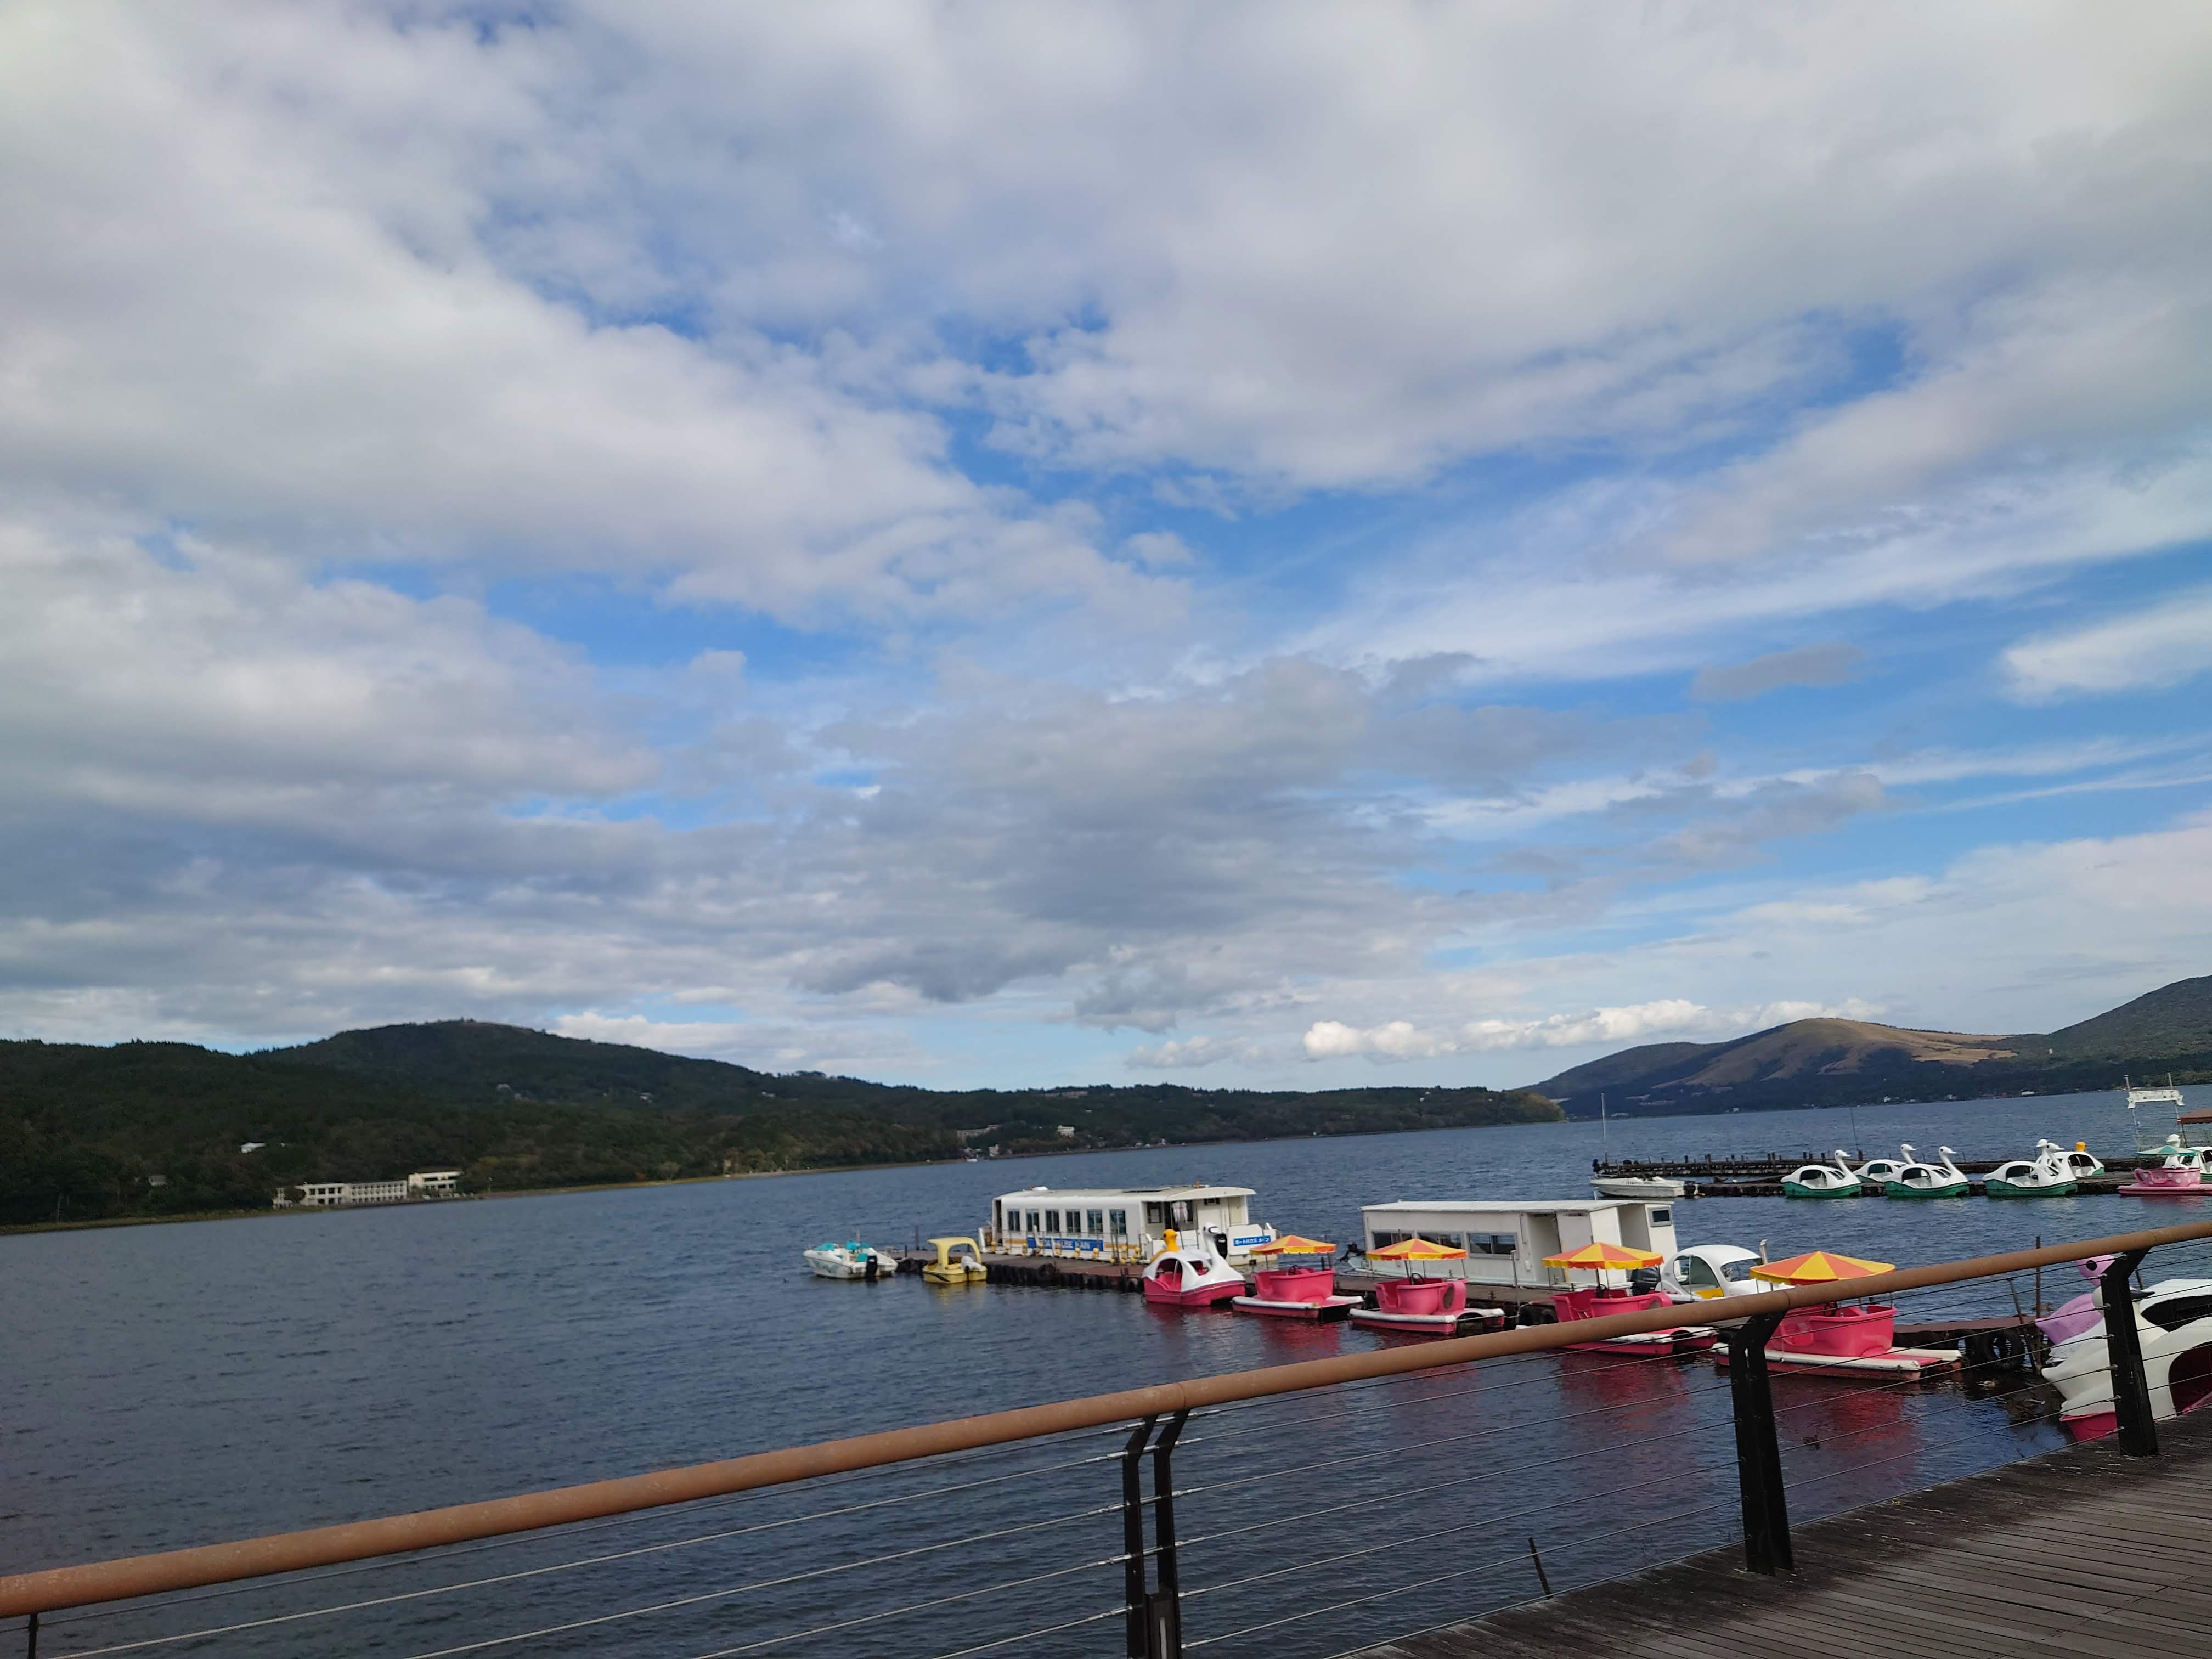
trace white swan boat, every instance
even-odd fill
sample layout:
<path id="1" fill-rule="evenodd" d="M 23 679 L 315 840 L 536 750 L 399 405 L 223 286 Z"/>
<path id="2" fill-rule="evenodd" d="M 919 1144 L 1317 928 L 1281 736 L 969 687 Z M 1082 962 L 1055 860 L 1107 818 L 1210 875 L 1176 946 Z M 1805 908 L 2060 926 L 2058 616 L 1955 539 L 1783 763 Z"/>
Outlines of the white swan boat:
<path id="1" fill-rule="evenodd" d="M 2037 1154 L 2033 1159 L 2014 1159 L 2001 1164 L 1984 1178 L 1984 1194 L 1993 1199 L 2070 1196 L 2079 1190 L 2070 1158 L 2074 1156 L 2045 1138 L 2037 1142 Z"/>
<path id="2" fill-rule="evenodd" d="M 1833 1153 L 1833 1164 L 1812 1164 L 1800 1166 L 1784 1177 L 1782 1184 L 1784 1196 L 1793 1198 L 1821 1199 L 1856 1197 L 1865 1190 L 1859 1175 L 1850 1168 L 1844 1152 L 1839 1149 Z"/>
<path id="3" fill-rule="evenodd" d="M 1932 1164 L 1913 1159 L 1914 1148 L 1907 1143 L 1900 1148 L 1906 1162 L 1898 1174 L 1884 1182 L 1883 1193 L 1891 1199 L 1932 1199 L 1966 1196 L 1972 1188 L 1967 1176 L 1955 1166 L 1952 1149 L 1947 1146 L 1938 1147 L 1942 1164 Z"/>
<path id="4" fill-rule="evenodd" d="M 896 1270 L 896 1261 L 887 1254 L 856 1240 L 842 1243 L 826 1242 L 803 1251 L 805 1263 L 816 1276 L 838 1279 L 873 1279 L 891 1275 Z"/>
<path id="5" fill-rule="evenodd" d="M 2197 1409 L 2212 1398 L 2212 1279 L 2177 1279 L 2160 1281 L 2136 1297 L 2132 1306 L 2154 1417 L 2162 1421 Z M 2039 1322 L 2050 1335 L 2069 1333 L 2054 1343 L 2040 1374 L 2062 1396 L 2061 1426 L 2075 1440 L 2099 1438 L 2114 1431 L 2116 1417 L 2100 1290 L 2095 1288 Z"/>

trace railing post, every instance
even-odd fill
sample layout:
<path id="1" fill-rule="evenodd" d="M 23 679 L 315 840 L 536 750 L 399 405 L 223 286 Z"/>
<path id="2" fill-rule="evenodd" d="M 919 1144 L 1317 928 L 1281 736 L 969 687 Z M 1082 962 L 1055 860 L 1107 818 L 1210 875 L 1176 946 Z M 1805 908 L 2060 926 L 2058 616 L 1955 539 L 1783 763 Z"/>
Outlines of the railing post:
<path id="1" fill-rule="evenodd" d="M 1188 1415 L 1188 1410 L 1176 1413 L 1153 1447 L 1152 1455 L 1157 1589 L 1146 1602 L 1147 1659 L 1181 1659 L 1179 1575 L 1175 1533 L 1171 1453 Z"/>
<path id="2" fill-rule="evenodd" d="M 1122 1455 L 1121 1482 L 1122 1530 L 1125 1559 L 1125 1645 L 1127 1659 L 1147 1659 L 1145 1534 L 1141 1485 L 1141 1458 L 1157 1419 L 1149 1416 L 1132 1432 Z"/>
<path id="3" fill-rule="evenodd" d="M 2158 1443 L 2142 1353 L 2130 1279 L 2146 1252 L 2138 1250 L 2117 1256 L 2101 1276 L 2100 1285 L 2109 1364 L 2112 1375 L 2118 1439 L 2124 1454 L 2132 1456 L 2158 1455 Z"/>
<path id="4" fill-rule="evenodd" d="M 1751 1318 L 1722 1334 L 1729 1348 L 1730 1382 L 1739 1470 L 1746 1567 L 1753 1572 L 1767 1575 L 1795 1570 L 1765 1344 L 1778 1327 L 1783 1315 L 1771 1314 Z"/>

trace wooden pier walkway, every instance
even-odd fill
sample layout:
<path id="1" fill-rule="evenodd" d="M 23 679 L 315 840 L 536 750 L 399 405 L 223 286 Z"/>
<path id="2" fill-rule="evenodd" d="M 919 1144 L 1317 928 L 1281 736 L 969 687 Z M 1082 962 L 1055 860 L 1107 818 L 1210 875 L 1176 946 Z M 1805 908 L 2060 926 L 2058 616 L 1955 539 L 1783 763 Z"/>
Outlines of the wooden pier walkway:
<path id="1" fill-rule="evenodd" d="M 2059 1451 L 1793 1530 L 1796 1573 L 1766 1579 L 1742 1571 L 1740 1549 L 1720 1551 L 1366 1650 L 1360 1659 L 1541 1659 L 1564 1655 L 1657 1659 L 1832 1659 L 1879 1653 L 1893 1659 L 2175 1659 L 2212 1653 L 2212 1413 L 2159 1425 L 2162 1456 L 2128 1459 L 2110 1441 Z"/>

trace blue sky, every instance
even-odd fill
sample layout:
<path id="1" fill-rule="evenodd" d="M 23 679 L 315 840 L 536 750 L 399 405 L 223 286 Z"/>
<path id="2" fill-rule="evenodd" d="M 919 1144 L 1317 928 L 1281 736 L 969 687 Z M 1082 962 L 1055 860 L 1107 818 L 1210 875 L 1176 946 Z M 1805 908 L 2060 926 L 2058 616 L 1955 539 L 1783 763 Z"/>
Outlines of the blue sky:
<path id="1" fill-rule="evenodd" d="M 2208 17 L 2032 6 L 1819 11 L 1286 6 L 210 5 L 171 11 L 87 3 L 12 7 L 0 22 L 8 238 L 0 283 L 0 1035 L 266 1046 L 366 1023 L 471 1016 L 732 1059 L 940 1085 L 1166 1078 L 1213 1085 L 1530 1081 L 1631 1042 L 1722 1038 L 1814 1012 L 1975 1031 L 2049 1029 L 2212 965 L 2212 303 Z"/>

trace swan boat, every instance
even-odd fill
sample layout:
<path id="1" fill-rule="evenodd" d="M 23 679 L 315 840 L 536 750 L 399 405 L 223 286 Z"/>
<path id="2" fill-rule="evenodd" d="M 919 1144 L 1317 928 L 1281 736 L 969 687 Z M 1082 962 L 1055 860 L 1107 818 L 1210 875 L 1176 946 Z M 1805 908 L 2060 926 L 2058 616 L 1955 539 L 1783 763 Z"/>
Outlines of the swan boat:
<path id="1" fill-rule="evenodd" d="M 1942 1162 L 1936 1165 L 1913 1160 L 1913 1148 L 1908 1143 L 1900 1147 L 1906 1161 L 1900 1171 L 1883 1184 L 1885 1196 L 1893 1199 L 1934 1199 L 1965 1196 L 1972 1191 L 1968 1177 L 1955 1166 L 1950 1147 L 1938 1147 Z"/>
<path id="2" fill-rule="evenodd" d="M 1249 1293 L 1250 1289 L 1242 1272 L 1213 1250 L 1201 1235 L 1201 1243 L 1186 1246 L 1178 1240 L 1173 1248 L 1163 1248 L 1146 1266 L 1141 1282 L 1145 1298 L 1150 1304 L 1180 1308 L 1206 1307 Z"/>
<path id="3" fill-rule="evenodd" d="M 1984 1193 L 1992 1199 L 2055 1197 L 2072 1195 L 2080 1189 L 2069 1160 L 2072 1155 L 2045 1138 L 2038 1141 L 2038 1156 L 2033 1159 L 2014 1159 L 2001 1164 L 1984 1179 Z"/>
<path id="4" fill-rule="evenodd" d="M 1833 1164 L 1810 1164 L 1798 1167 L 1783 1178 L 1783 1194 L 1790 1198 L 1826 1199 L 1856 1197 L 1862 1194 L 1865 1188 L 1858 1175 L 1850 1168 L 1844 1153 L 1839 1149 L 1833 1155 Z"/>
<path id="5" fill-rule="evenodd" d="M 825 1242 L 804 1251 L 804 1261 L 815 1275 L 829 1279 L 871 1280 L 894 1273 L 896 1262 L 887 1254 L 856 1240 L 842 1243 Z"/>
<path id="6" fill-rule="evenodd" d="M 1907 1158 L 1875 1158 L 1867 1161 L 1853 1171 L 1862 1183 L 1863 1189 L 1870 1193 L 1881 1193 L 1889 1181 L 1896 1179 L 1908 1165 Z"/>
<path id="7" fill-rule="evenodd" d="M 2175 1279 L 2158 1282 L 2135 1297 L 2133 1308 L 2154 1419 L 2166 1420 L 2197 1409 L 2212 1399 L 2212 1279 Z M 2112 1433 L 2117 1423 L 2100 1291 L 2094 1289 L 2038 1322 L 2055 1340 L 2040 1374 L 2062 1395 L 2061 1425 L 2073 1440 L 2095 1439 Z"/>

